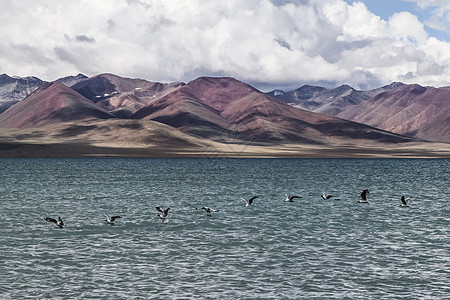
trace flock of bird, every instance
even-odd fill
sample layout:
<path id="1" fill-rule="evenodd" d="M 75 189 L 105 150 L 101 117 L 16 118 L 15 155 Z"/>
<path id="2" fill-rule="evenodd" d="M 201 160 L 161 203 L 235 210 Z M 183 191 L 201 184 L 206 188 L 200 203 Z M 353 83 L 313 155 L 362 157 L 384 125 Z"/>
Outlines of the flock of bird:
<path id="1" fill-rule="evenodd" d="M 170 208 L 162 209 L 160 206 L 155 207 L 158 212 L 157 215 L 163 223 L 167 220 Z M 48 217 L 44 217 L 45 221 L 56 224 L 59 228 L 63 228 L 64 224 L 62 218 L 58 216 L 58 219 Z M 357 203 L 364 203 L 369 204 L 368 198 L 369 190 L 365 188 L 360 195 L 361 199 Z M 114 225 L 114 221 L 122 217 L 120 216 L 111 216 L 104 214 L 106 218 L 104 221 L 108 224 Z M 196 210 L 201 209 L 205 210 L 207 216 L 212 216 L 211 213 L 214 212 L 218 212 L 219 210 L 204 206 L 200 208 L 196 208 Z M 245 207 L 252 205 L 255 199 L 259 198 L 259 194 L 248 199 L 245 199 L 241 197 L 241 199 L 245 201 Z M 400 207 L 409 207 L 409 202 L 412 197 L 405 198 L 405 196 L 401 196 L 401 202 Z M 304 197 L 297 195 L 291 195 L 287 194 L 286 197 L 285 202 L 294 202 L 294 199 L 298 198 L 299 199 Z M 327 200 L 338 196 L 332 195 L 328 195 L 324 193 L 321 196 L 322 199 Z"/>

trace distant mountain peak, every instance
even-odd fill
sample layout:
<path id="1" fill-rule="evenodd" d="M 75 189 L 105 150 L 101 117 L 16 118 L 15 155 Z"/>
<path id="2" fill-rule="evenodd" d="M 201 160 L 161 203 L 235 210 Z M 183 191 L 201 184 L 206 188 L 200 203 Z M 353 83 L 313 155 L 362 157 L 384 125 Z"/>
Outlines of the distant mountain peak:
<path id="1" fill-rule="evenodd" d="M 16 103 L 23 99 L 29 95 L 45 82 L 40 79 L 34 76 L 22 77 L 18 77 L 16 76 L 12 77 L 4 73 L 0 75 L 0 114 L 7 109 Z"/>
<path id="2" fill-rule="evenodd" d="M 334 91 L 339 92 L 356 91 L 354 88 L 346 84 L 344 84 L 342 85 L 337 87 L 331 90 Z"/>
<path id="3" fill-rule="evenodd" d="M 239 80 L 232 77 L 219 77 L 203 76 L 195 79 L 189 82 L 188 84 L 193 86 L 194 85 L 204 85 L 220 87 L 218 86 L 227 87 L 230 85 L 234 85 L 245 86 L 252 89 L 252 90 L 256 90 L 256 89 L 245 83 Z"/>
<path id="4" fill-rule="evenodd" d="M 267 94 L 273 97 L 275 97 L 280 96 L 285 94 L 286 93 L 282 90 L 276 89 L 274 90 L 267 93 Z"/>
<path id="5" fill-rule="evenodd" d="M 398 87 L 406 85 L 405 84 L 401 82 L 392 82 L 392 83 L 386 86 L 387 87 L 393 88 Z"/>
<path id="6" fill-rule="evenodd" d="M 300 87 L 295 90 L 296 91 L 312 90 L 319 91 L 327 90 L 326 88 L 319 86 L 308 85 L 304 85 Z"/>
<path id="7" fill-rule="evenodd" d="M 16 76 L 9 76 L 8 74 L 4 73 L 0 75 L 0 83 L 1 85 L 4 81 L 15 82 L 43 82 L 42 80 L 34 76 L 28 76 L 24 77 Z"/>
<path id="8" fill-rule="evenodd" d="M 80 73 L 74 76 L 68 76 L 55 80 L 55 82 L 58 82 L 63 84 L 66 86 L 70 87 L 88 78 L 86 75 Z"/>

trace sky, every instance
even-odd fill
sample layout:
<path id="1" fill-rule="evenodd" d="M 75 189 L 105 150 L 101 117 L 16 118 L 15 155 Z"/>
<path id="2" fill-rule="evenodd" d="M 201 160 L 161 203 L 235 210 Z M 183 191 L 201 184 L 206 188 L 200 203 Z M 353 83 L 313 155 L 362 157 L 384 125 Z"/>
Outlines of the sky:
<path id="1" fill-rule="evenodd" d="M 5 73 L 11 76 L 35 76 L 48 81 L 80 73 L 91 76 L 103 73 L 112 73 L 120 76 L 162 82 L 189 81 L 201 76 L 230 76 L 250 84 L 263 91 L 278 89 L 289 91 L 306 84 L 317 85 L 331 88 L 344 84 L 363 90 L 375 88 L 397 81 L 438 87 L 450 85 L 450 0 L 244 0 L 26 0 L 0 0 L 0 74 Z"/>

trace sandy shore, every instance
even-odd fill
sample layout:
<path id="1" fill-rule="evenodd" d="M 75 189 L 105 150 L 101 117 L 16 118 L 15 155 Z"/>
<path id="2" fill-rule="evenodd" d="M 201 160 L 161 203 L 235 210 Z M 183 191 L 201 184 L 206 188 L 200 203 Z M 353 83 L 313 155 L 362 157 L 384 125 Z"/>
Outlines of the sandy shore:
<path id="1" fill-rule="evenodd" d="M 7 158 L 64 158 L 101 157 L 170 158 L 183 157 L 230 158 L 450 158 L 450 145 L 438 143 L 413 143 L 396 147 L 338 147 L 334 148 L 304 145 L 262 146 L 234 145 L 214 143 L 214 146 L 202 147 L 190 147 L 177 148 L 155 145 L 143 147 L 129 146 L 114 144 L 57 143 L 40 143 L 15 142 L 11 143 L 0 143 L 0 157 Z"/>

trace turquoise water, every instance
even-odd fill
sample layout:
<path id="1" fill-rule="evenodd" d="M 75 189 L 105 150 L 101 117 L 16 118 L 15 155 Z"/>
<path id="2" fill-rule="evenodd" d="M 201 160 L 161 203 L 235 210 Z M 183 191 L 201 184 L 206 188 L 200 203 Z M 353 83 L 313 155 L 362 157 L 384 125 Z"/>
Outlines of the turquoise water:
<path id="1" fill-rule="evenodd" d="M 450 212 L 447 204 L 450 191 L 450 160 L 377 159 L 65 159 L 0 159 L 0 299 L 64 298 L 69 299 L 146 299 L 151 298 L 238 299 L 450 299 Z M 168 220 L 164 224 L 157 216 L 155 206 L 171 207 Z M 43 220 L 45 216 L 63 218 L 66 225 L 61 229 Z M 105 223 L 103 213 L 122 216 L 113 227 Z M 361 190 L 370 189 L 369 205 L 357 203 Z M 304 197 L 292 203 L 284 203 L 286 193 L 299 194 Z M 399 207 L 401 195 L 413 196 L 409 208 Z M 207 206 L 221 210 L 208 217 L 204 211 L 195 208 Z M 254 195 L 261 196 L 248 208 L 240 197 L 249 198 Z M 321 200 L 322 192 L 338 195 L 338 200 Z"/>

